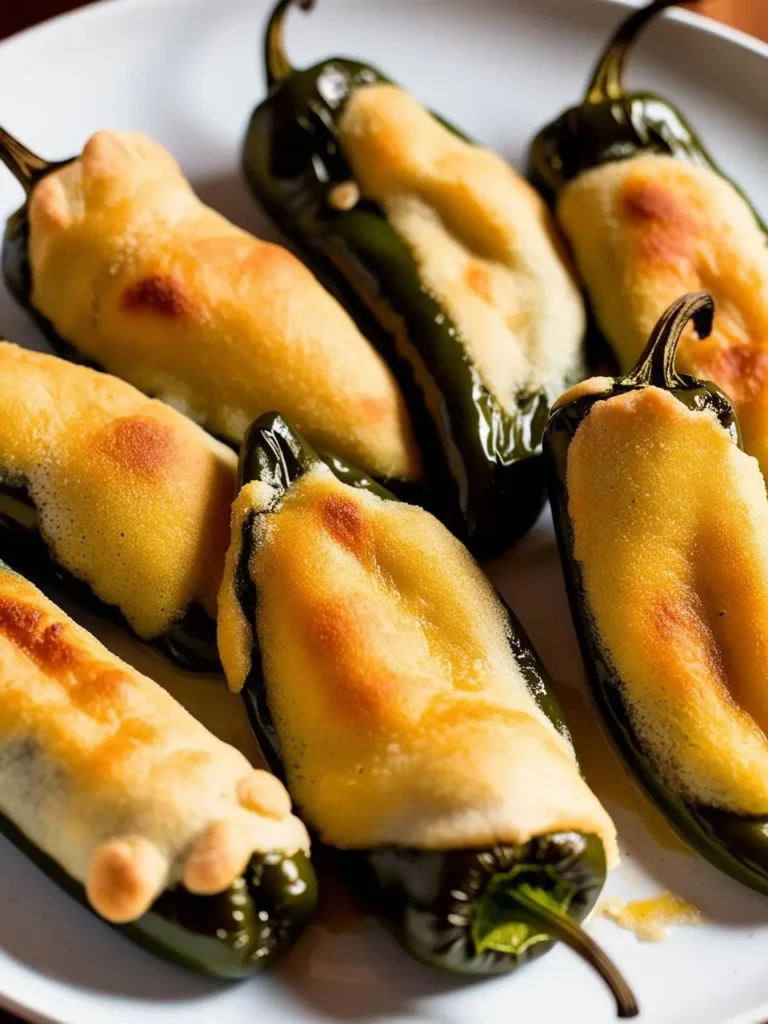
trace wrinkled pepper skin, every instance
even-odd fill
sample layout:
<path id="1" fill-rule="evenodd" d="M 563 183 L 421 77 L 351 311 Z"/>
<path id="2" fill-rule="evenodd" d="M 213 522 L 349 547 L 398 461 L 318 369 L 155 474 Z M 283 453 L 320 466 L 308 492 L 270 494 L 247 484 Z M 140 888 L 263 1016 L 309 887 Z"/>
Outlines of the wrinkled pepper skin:
<path id="1" fill-rule="evenodd" d="M 180 888 L 164 892 L 148 912 L 131 924 L 110 926 L 150 952 L 197 973 L 225 979 L 244 978 L 274 965 L 295 943 L 313 914 L 317 903 L 317 882 L 309 858 L 301 851 L 289 857 L 276 853 L 253 856 L 241 878 L 223 893 L 213 896 L 198 896 Z M 70 876 L 51 858 L 41 851 L 5 817 L 0 814 L 0 832 L 28 857 L 61 888 L 90 911 L 84 888 Z"/>
<path id="2" fill-rule="evenodd" d="M 326 200 L 331 186 L 349 181 L 352 175 L 337 143 L 338 123 L 347 100 L 358 87 L 390 81 L 377 71 L 356 61 L 334 58 L 302 71 L 289 66 L 281 49 L 282 20 L 292 0 L 280 0 L 271 18 L 266 35 L 267 97 L 253 112 L 242 151 L 245 175 L 254 195 L 319 276 L 338 294 L 363 331 L 374 342 L 395 371 L 411 411 L 426 466 L 431 475 L 431 495 L 425 503 L 479 558 L 494 555 L 526 533 L 542 509 L 545 481 L 539 452 L 550 403 L 544 391 L 519 392 L 514 416 L 505 411 L 482 382 L 461 341 L 451 317 L 421 281 L 418 263 L 377 204 L 364 200 L 347 210 L 333 209 Z"/>
<path id="3" fill-rule="evenodd" d="M 710 295 L 693 292 L 680 300 L 663 314 L 636 368 L 628 376 L 616 378 L 612 387 L 598 394 L 584 394 L 555 408 L 545 434 L 545 450 L 549 471 L 549 495 L 572 615 L 594 697 L 615 742 L 628 764 L 681 837 L 723 872 L 756 891 L 768 895 L 768 818 L 745 817 L 686 801 L 662 782 L 650 756 L 634 731 L 615 671 L 607 662 L 596 633 L 579 566 L 574 554 L 573 526 L 570 520 L 566 479 L 569 448 L 578 429 L 595 404 L 649 385 L 666 390 L 690 410 L 711 410 L 737 446 L 741 447 L 739 428 L 731 402 L 717 386 L 677 372 L 674 367 L 676 346 L 685 326 L 692 319 L 699 338 L 705 338 L 711 330 L 714 308 Z"/>
<path id="4" fill-rule="evenodd" d="M 520 846 L 500 845 L 491 848 L 431 851 L 393 846 L 361 850 L 332 849 L 343 874 L 409 953 L 424 963 L 459 974 L 485 976 L 509 972 L 547 952 L 555 938 L 568 944 L 597 968 L 615 991 L 620 1016 L 633 1016 L 637 1011 L 633 996 L 603 953 L 578 926 L 595 904 L 606 875 L 605 851 L 599 837 L 571 831 L 540 836 Z M 275 489 L 276 500 L 317 463 L 318 456 L 279 415 L 264 416 L 252 426 L 243 443 L 239 468 L 239 488 L 256 479 Z M 280 737 L 271 714 L 257 634 L 254 630 L 249 671 L 242 694 L 255 733 L 270 769 L 284 779 Z M 509 644 L 537 703 L 560 732 L 568 736 L 567 726 L 543 667 L 514 615 L 509 611 Z M 248 567 L 254 550 L 254 519 L 263 513 L 252 511 L 242 524 L 243 543 L 235 575 L 235 597 L 245 616 L 252 623 L 259 598 Z M 370 489 L 386 500 L 400 500 L 352 469 L 324 460 L 341 481 Z M 506 944 L 487 941 L 491 932 L 507 926 Z M 544 918 L 541 914 L 542 903 L 549 908 Z"/>

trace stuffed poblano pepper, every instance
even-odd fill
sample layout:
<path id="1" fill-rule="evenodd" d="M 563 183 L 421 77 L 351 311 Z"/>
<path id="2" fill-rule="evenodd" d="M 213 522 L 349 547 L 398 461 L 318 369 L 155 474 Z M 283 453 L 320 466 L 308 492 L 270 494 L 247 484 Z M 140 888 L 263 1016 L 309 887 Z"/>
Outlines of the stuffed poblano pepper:
<path id="1" fill-rule="evenodd" d="M 263 770 L 254 770 L 243 755 L 211 734 L 158 685 L 115 657 L 32 586 L 0 563 L 0 830 L 67 891 L 138 944 L 163 957 L 200 972 L 223 977 L 242 977 L 271 965 L 296 941 L 315 908 L 316 888 L 306 829 L 290 812 L 290 797 L 277 779 Z"/>
<path id="2" fill-rule="evenodd" d="M 215 622 L 217 597 L 228 543 L 230 506 L 235 492 L 236 460 L 233 452 L 175 410 L 145 396 L 126 383 L 101 372 L 0 341 L 0 556 L 38 583 L 52 585 L 59 593 L 119 620 L 141 638 L 153 644 L 183 667 L 206 671 L 219 667 Z"/>
<path id="3" fill-rule="evenodd" d="M 678 832 L 722 871 L 768 895 L 768 705 L 763 677 L 768 638 L 768 499 L 758 463 L 741 449 L 734 407 L 718 387 L 675 370 L 676 348 L 691 320 L 701 340 L 709 335 L 714 307 L 710 295 L 693 292 L 672 305 L 660 319 L 637 366 L 624 378 L 597 378 L 578 385 L 560 399 L 547 428 L 545 446 L 551 469 L 550 496 L 574 620 L 597 702 L 621 751 Z"/>
<path id="4" fill-rule="evenodd" d="M 725 176 L 682 115 L 667 100 L 647 92 L 628 91 L 624 85 L 624 68 L 638 34 L 655 16 L 676 3 L 664 0 L 632 12 L 618 29 L 603 54 L 582 102 L 544 128 L 531 147 L 529 175 L 552 205 L 581 273 L 597 325 L 615 352 L 621 372 L 628 372 L 640 355 L 660 311 L 686 291 L 705 290 L 717 295 L 718 307 L 711 336 L 701 343 L 686 335 L 680 342 L 678 364 L 683 372 L 717 383 L 734 402 L 747 452 L 759 459 L 764 476 L 768 476 L 768 248 L 765 225 L 740 189 Z"/>
<path id="5" fill-rule="evenodd" d="M 390 361 L 406 394 L 431 478 L 433 510 L 481 556 L 495 553 L 525 533 L 541 510 L 544 490 L 541 441 L 550 403 L 568 381 L 580 379 L 584 317 L 581 298 L 555 242 L 548 213 L 533 190 L 499 156 L 472 143 L 373 68 L 355 61 L 334 57 L 304 71 L 292 68 L 283 50 L 282 25 L 291 0 L 280 0 L 269 21 L 265 46 L 268 95 L 251 117 L 244 148 L 244 170 L 256 197 L 322 278 L 328 281 L 367 334 Z"/>
<path id="6" fill-rule="evenodd" d="M 281 247 L 253 237 L 201 202 L 166 149 L 139 133 L 101 131 L 88 140 L 80 156 L 62 163 L 47 163 L 0 129 L 0 155 L 27 192 L 27 203 L 8 220 L 3 251 L 4 276 L 13 294 L 31 312 L 60 354 L 96 365 L 188 414 L 214 435 L 237 447 L 252 420 L 273 408 L 286 410 L 320 449 L 332 451 L 407 493 L 421 480 L 421 464 L 402 395 L 389 369 L 338 303 L 294 256 Z"/>
<path id="7" fill-rule="evenodd" d="M 308 826 L 334 851 L 342 871 L 409 952 L 426 963 L 462 974 L 486 975 L 507 972 L 547 951 L 553 940 L 565 942 L 596 967 L 613 989 L 623 1016 L 637 1012 L 632 996 L 610 962 L 578 925 L 594 904 L 617 850 L 614 825 L 580 775 L 565 723 L 543 669 L 522 630 L 464 547 L 432 515 L 377 488 L 353 486 L 322 461 L 281 418 L 273 415 L 252 426 L 240 457 L 240 491 L 233 508 L 232 539 L 219 605 L 219 645 L 230 686 L 241 691 L 268 763 L 284 778 Z"/>

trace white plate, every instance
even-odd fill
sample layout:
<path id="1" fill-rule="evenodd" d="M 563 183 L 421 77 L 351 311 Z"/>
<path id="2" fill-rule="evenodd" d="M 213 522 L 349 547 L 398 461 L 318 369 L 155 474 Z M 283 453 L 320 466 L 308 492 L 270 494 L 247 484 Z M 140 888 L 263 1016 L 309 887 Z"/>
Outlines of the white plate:
<path id="1" fill-rule="evenodd" d="M 231 986 L 200 979 L 144 954 L 72 902 L 7 843 L 0 843 L 0 1001 L 33 1019 L 75 1024 L 173 1024 L 220 1021 L 230 1024 L 304 1024 L 319 1021 L 459 1024 L 515 1021 L 519 1024 L 596 1024 L 613 1020 L 613 1004 L 599 980 L 567 950 L 559 948 L 515 977 L 468 985 L 415 964 L 377 927 L 350 914 L 335 889 L 322 916 L 274 975 Z M 46 156 L 63 157 L 77 152 L 96 128 L 142 129 L 172 148 L 203 197 L 246 228 L 266 230 L 239 177 L 239 145 L 250 109 L 264 92 L 259 57 L 266 0 L 114 0 L 50 23 L 0 45 L 0 122 Z M 323 0 L 310 18 L 293 14 L 287 35 L 291 54 L 299 64 L 340 52 L 376 63 L 429 104 L 519 164 L 533 131 L 581 93 L 589 68 L 625 5 L 592 0 Z M 590 926 L 639 994 L 645 1024 L 722 1024 L 725 1020 L 754 1024 L 768 1017 L 768 901 L 730 881 L 683 847 L 618 765 L 588 711 L 571 718 L 589 779 L 617 820 L 624 860 L 609 882 L 607 893 L 631 899 L 670 889 L 696 903 L 711 922 L 699 929 L 678 927 L 664 944 L 643 944 L 603 919 Z M 768 48 L 704 20 L 677 14 L 648 31 L 631 77 L 670 96 L 688 113 L 716 155 L 768 215 Z M 545 516 L 527 540 L 494 568 L 493 576 L 519 614 L 555 678 L 569 684 L 567 705 L 584 708 L 580 661 L 569 621 L 549 518 Z M 239 703 L 212 680 L 196 680 L 168 670 L 159 659 L 115 631 L 104 637 L 141 668 L 156 675 L 220 734 L 254 751 Z M 5 294 L 0 292 L 0 335 L 39 346 L 39 335 Z M 0 167 L 0 215 L 19 205 L 20 191 Z"/>

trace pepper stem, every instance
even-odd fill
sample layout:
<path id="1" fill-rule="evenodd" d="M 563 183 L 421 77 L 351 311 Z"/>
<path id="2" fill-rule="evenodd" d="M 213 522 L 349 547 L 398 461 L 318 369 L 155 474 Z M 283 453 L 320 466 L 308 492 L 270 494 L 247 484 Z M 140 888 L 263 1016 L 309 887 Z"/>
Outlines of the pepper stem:
<path id="1" fill-rule="evenodd" d="M 278 0 L 269 20 L 265 34 L 264 49 L 265 65 L 268 89 L 293 74 L 295 70 L 286 56 L 283 39 L 283 22 L 288 8 L 295 5 L 306 11 L 311 10 L 316 0 Z"/>
<path id="2" fill-rule="evenodd" d="M 674 302 L 661 316 L 654 328 L 648 342 L 635 367 L 620 383 L 626 386 L 651 385 L 667 390 L 685 385 L 685 381 L 675 370 L 676 351 L 682 334 L 689 321 L 693 320 L 695 330 L 700 339 L 708 337 L 712 329 L 715 306 L 713 297 L 705 292 L 689 292 Z"/>
<path id="3" fill-rule="evenodd" d="M 0 159 L 8 168 L 22 186 L 28 197 L 39 180 L 52 168 L 53 164 L 36 155 L 1 127 L 0 129 Z"/>
<path id="4" fill-rule="evenodd" d="M 610 989 L 616 1001 L 618 1018 L 631 1018 L 638 1015 L 639 1008 L 633 993 L 615 965 L 597 943 L 568 914 L 563 912 L 555 901 L 549 899 L 543 890 L 523 882 L 507 891 L 506 896 L 517 904 L 520 920 L 544 931 L 553 938 L 565 944 L 592 966 L 600 975 Z"/>
<path id="5" fill-rule="evenodd" d="M 586 102 L 597 102 L 620 99 L 623 93 L 623 77 L 626 60 L 633 45 L 642 29 L 663 10 L 680 4 L 684 0 L 654 0 L 646 6 L 634 11 L 624 20 L 611 38 L 598 63 L 586 95 Z"/>

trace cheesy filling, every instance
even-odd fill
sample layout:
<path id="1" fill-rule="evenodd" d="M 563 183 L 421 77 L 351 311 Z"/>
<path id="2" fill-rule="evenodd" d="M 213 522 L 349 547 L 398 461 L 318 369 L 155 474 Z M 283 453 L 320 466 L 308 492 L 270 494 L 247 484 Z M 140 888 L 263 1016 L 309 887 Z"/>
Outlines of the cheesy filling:
<path id="1" fill-rule="evenodd" d="M 217 435 L 238 443 L 254 418 L 278 408 L 321 450 L 330 450 L 377 476 L 416 479 L 421 472 L 403 399 L 388 368 L 343 310 L 296 258 L 279 246 L 259 240 L 230 223 L 198 200 L 167 150 L 138 133 L 99 132 L 87 143 L 81 157 L 43 179 L 29 200 L 32 303 L 78 351 L 116 375 L 185 412 Z"/>
<path id="2" fill-rule="evenodd" d="M 756 461 L 737 448 L 712 412 L 691 412 L 668 392 L 650 386 L 596 403 L 577 431 L 568 452 L 567 487 L 575 548 L 589 610 L 605 656 L 618 677 L 633 727 L 667 786 L 687 800 L 745 815 L 768 815 L 768 688 L 762 678 L 768 664 L 768 506 L 764 481 Z"/>
<path id="3" fill-rule="evenodd" d="M 716 310 L 713 333 L 707 340 L 699 341 L 690 328 L 681 343 L 676 364 L 681 371 L 718 383 L 734 402 L 747 451 L 759 460 L 763 474 L 768 476 L 768 248 L 764 233 L 748 205 L 729 182 L 709 169 L 690 166 L 666 155 L 645 155 L 601 166 L 579 176 L 564 189 L 556 212 L 574 253 L 600 327 L 614 349 L 624 372 L 632 368 L 660 314 L 684 292 L 703 290 L 714 295 Z"/>
<path id="4" fill-rule="evenodd" d="M 356 89 L 348 101 L 339 126 L 341 145 L 362 195 L 377 202 L 414 257 L 422 279 L 458 328 L 461 340 L 485 387 L 508 413 L 514 412 L 519 393 L 543 389 L 555 397 L 568 379 L 579 375 L 584 319 L 581 297 L 557 248 L 547 210 L 532 188 L 496 154 L 458 138 L 404 91 L 392 85 L 372 85 Z"/>
<path id="5" fill-rule="evenodd" d="M 0 812 L 85 888 L 92 907 L 108 920 L 120 923 L 138 919 L 165 888 L 177 883 L 200 895 L 222 892 L 240 876 L 253 853 L 309 850 L 305 827 L 290 812 L 290 801 L 282 785 L 266 772 L 254 770 L 242 754 L 213 736 L 155 683 L 115 657 L 26 581 L 2 567 L 0 571 Z"/>
<path id="6" fill-rule="evenodd" d="M 7 343 L 0 343 L 0 482 L 25 486 L 36 509 L 38 529 L 56 564 L 87 584 L 102 601 L 119 608 L 137 634 L 147 639 L 161 636 L 197 601 L 213 618 L 228 540 L 229 512 L 235 486 L 236 455 L 185 417 L 111 376 Z"/>
<path id="7" fill-rule="evenodd" d="M 244 487 L 234 505 L 232 542 L 220 598 L 219 637 L 222 661 L 233 689 L 241 688 L 249 670 L 253 629 L 257 631 L 269 704 L 276 725 L 290 789 L 303 815 L 325 842 L 347 849 L 393 844 L 430 849 L 464 848 L 501 842 L 520 843 L 538 835 L 571 829 L 600 836 L 610 860 L 616 857 L 614 825 L 580 775 L 573 751 L 534 702 L 508 644 L 508 618 L 490 583 L 459 542 L 432 517 L 417 507 L 382 499 L 339 482 L 326 467 L 318 466 L 293 485 L 277 508 L 254 518 L 255 549 L 248 568 L 258 591 L 257 622 L 246 621 L 234 590 L 243 524 L 252 513 L 274 507 L 271 487 L 255 482 Z"/>

